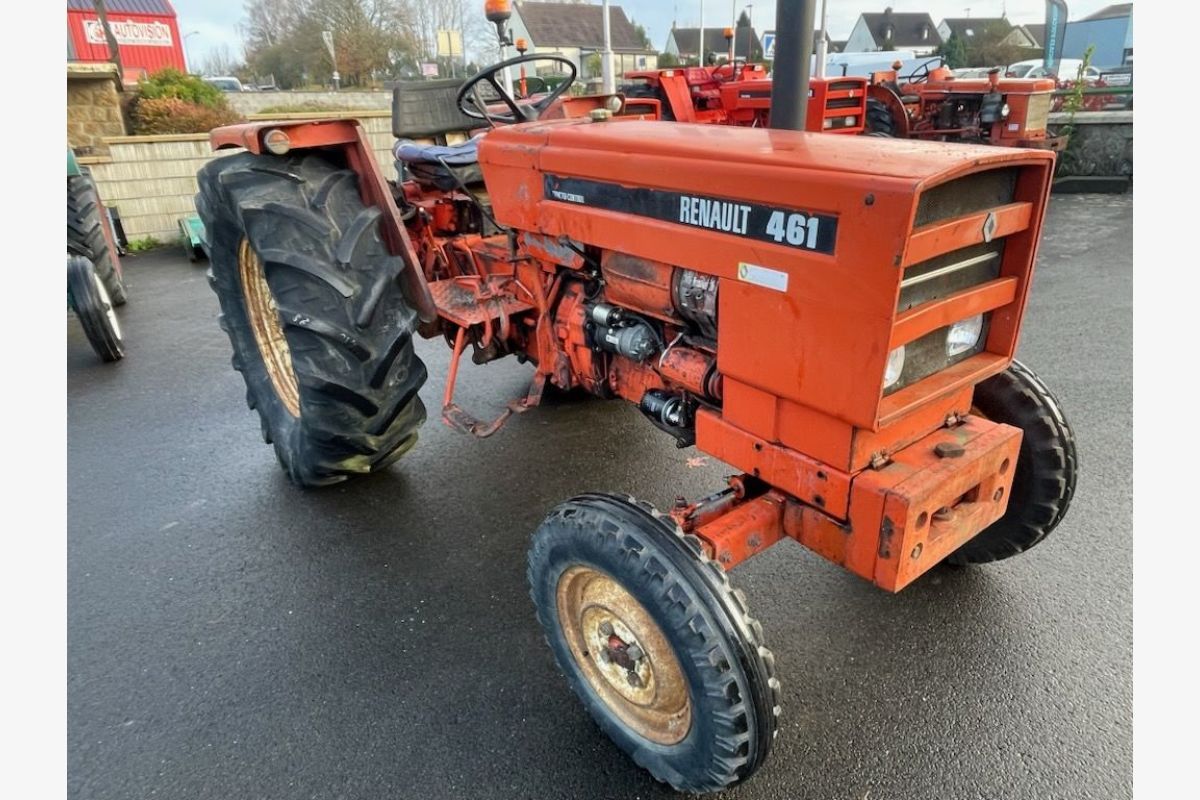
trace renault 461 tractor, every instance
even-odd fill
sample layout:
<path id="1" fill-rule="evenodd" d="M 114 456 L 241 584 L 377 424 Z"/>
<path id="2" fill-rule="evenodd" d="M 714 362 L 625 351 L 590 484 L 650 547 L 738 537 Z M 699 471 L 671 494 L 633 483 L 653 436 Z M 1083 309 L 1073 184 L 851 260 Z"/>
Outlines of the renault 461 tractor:
<path id="1" fill-rule="evenodd" d="M 601 729 L 653 776 L 684 792 L 715 792 L 744 780 L 765 763 L 782 715 L 779 670 L 742 592 L 730 586 L 730 569 L 788 537 L 888 592 L 898 591 L 941 562 L 972 564 L 1015 556 L 1043 540 L 1063 518 L 1073 494 L 1076 464 L 1073 436 L 1051 391 L 1013 357 L 1026 309 L 1055 156 L 1045 151 L 804 133 L 805 39 L 796 33 L 776 63 L 771 129 L 687 124 L 611 116 L 604 107 L 573 117 L 556 104 L 566 84 L 539 99 L 520 101 L 500 89 L 499 71 L 549 56 L 527 55 L 485 69 L 457 91 L 459 111 L 491 123 L 486 133 L 454 146 L 399 143 L 399 178 L 386 180 L 355 121 L 252 123 L 213 131 L 215 148 L 244 148 L 201 169 L 197 205 L 209 238 L 212 281 L 249 403 L 292 482 L 314 488 L 388 469 L 415 445 L 426 411 L 419 393 L 428 373 L 414 350 L 415 336 L 444 339 L 454 350 L 440 409 L 445 424 L 474 436 L 493 436 L 509 414 L 533 409 L 549 386 L 627 400 L 681 447 L 695 446 L 736 470 L 723 489 L 661 511 L 625 496 L 597 493 L 575 496 L 552 509 L 533 536 L 526 569 L 537 618 L 566 680 Z M 475 364 L 512 356 L 533 366 L 530 388 L 497 419 L 480 420 L 453 401 L 458 362 L 469 349 Z M 811 24 L 811 4 L 779 3 L 779 34 Z M 500 94 L 504 110 L 472 99 L 481 82 Z"/>

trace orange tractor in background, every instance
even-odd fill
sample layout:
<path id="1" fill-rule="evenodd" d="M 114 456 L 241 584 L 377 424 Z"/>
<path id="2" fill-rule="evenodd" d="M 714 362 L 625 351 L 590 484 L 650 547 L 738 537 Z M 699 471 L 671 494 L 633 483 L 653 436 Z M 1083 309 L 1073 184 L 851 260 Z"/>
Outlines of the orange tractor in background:
<path id="1" fill-rule="evenodd" d="M 898 76 L 899 61 L 892 70 L 873 73 L 870 79 L 853 76 L 809 79 L 807 131 L 849 134 L 871 133 L 880 136 L 1062 150 L 1066 145 L 1066 137 L 1048 135 L 1047 124 L 1056 83 L 1051 79 L 1001 78 L 997 69 L 985 79 L 960 79 L 944 66 L 931 67 L 927 62 L 905 77 Z M 629 113 L 647 113 L 666 120 L 762 127 L 769 125 L 772 84 L 764 65 L 740 62 L 712 67 L 686 67 L 625 73 L 625 82 L 619 87 Z"/>
<path id="2" fill-rule="evenodd" d="M 739 62 L 712 67 L 682 67 L 658 70 L 626 72 L 618 90 L 624 98 L 626 114 L 644 113 L 664 120 L 735 125 L 746 127 L 768 127 L 772 85 L 764 65 Z M 854 135 L 865 132 L 868 82 L 865 78 L 851 77 L 826 79 L 810 78 L 806 130 Z"/>
<path id="3" fill-rule="evenodd" d="M 493 436 L 511 414 L 531 411 L 551 387 L 628 401 L 680 447 L 695 447 L 734 468 L 726 487 L 661 512 L 623 495 L 585 493 L 553 508 L 533 536 L 526 569 L 537 617 L 569 685 L 604 732 L 641 767 L 683 792 L 719 791 L 746 779 L 764 763 L 778 731 L 782 705 L 778 665 L 728 570 L 788 537 L 888 592 L 898 591 L 939 563 L 973 564 L 1015 556 L 1045 539 L 1066 513 L 1075 485 L 1075 440 L 1055 398 L 1033 372 L 1013 360 L 1028 298 L 1054 163 L 1051 152 L 805 133 L 806 42 L 812 42 L 812 5 L 781 2 L 770 128 L 684 124 L 612 115 L 620 97 L 565 98 L 568 81 L 538 98 L 521 99 L 504 92 L 501 71 L 548 59 L 574 75 L 572 62 L 557 56 L 525 55 L 485 69 L 459 87 L 445 121 L 483 120 L 489 130 L 453 145 L 398 141 L 396 181 L 380 173 L 360 125 L 350 120 L 253 123 L 214 130 L 213 146 L 245 148 L 201 168 L 196 203 L 207 232 L 212 282 L 250 405 L 291 481 L 314 488 L 385 470 L 415 446 L 426 412 L 420 393 L 428 374 L 413 345 L 416 336 L 443 340 L 454 349 L 439 416 L 456 431 Z M 468 350 L 475 365 L 509 357 L 531 365 L 530 388 L 494 419 L 478 419 L 453 399 L 459 363 Z M 409 120 L 407 100 L 398 96 L 396 124 Z M 486 84 L 500 102 L 479 99 Z"/>
<path id="4" fill-rule="evenodd" d="M 899 62 L 891 70 L 873 73 L 867 101 L 867 130 L 902 138 L 964 142 L 1062 151 L 1067 145 L 1067 136 L 1050 136 L 1047 125 L 1056 83 L 1052 78 L 1026 79 L 1001 77 L 999 68 L 990 71 L 986 79 L 958 79 L 945 65 L 932 67 L 928 61 L 906 76 L 898 76 Z"/>

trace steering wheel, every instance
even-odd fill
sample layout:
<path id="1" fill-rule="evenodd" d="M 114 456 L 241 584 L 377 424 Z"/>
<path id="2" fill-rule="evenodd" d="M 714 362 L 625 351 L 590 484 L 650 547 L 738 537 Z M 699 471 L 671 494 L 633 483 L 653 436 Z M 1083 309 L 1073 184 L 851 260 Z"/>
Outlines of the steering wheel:
<path id="1" fill-rule="evenodd" d="M 562 95 L 568 90 L 576 78 L 577 70 L 573 62 L 563 56 L 543 54 L 528 54 L 500 62 L 483 70 L 468 80 L 460 87 L 456 99 L 459 110 L 468 117 L 484 120 L 492 124 L 499 123 L 514 124 L 536 120 Z M 517 100 L 504 90 L 502 82 L 496 78 L 505 70 L 518 65 L 536 61 L 552 61 L 566 66 L 570 77 L 542 98 L 534 102 L 518 104 Z M 479 85 L 486 80 L 510 112 L 489 111 L 478 91 Z"/>
<path id="2" fill-rule="evenodd" d="M 930 66 L 935 60 L 938 61 L 938 66 L 941 66 L 941 60 L 939 56 L 938 58 L 931 58 L 917 67 L 907 76 L 903 79 L 905 83 L 920 83 L 928 80 L 931 72 Z"/>

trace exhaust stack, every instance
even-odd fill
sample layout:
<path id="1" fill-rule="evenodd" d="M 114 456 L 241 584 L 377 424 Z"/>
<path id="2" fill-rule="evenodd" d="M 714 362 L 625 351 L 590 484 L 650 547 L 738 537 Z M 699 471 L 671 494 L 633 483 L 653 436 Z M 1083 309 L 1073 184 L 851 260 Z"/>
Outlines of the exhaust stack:
<path id="1" fill-rule="evenodd" d="M 775 57 L 772 73 L 772 85 L 770 127 L 776 129 L 805 130 L 808 103 L 812 48 L 814 35 L 814 0 L 777 0 Z"/>

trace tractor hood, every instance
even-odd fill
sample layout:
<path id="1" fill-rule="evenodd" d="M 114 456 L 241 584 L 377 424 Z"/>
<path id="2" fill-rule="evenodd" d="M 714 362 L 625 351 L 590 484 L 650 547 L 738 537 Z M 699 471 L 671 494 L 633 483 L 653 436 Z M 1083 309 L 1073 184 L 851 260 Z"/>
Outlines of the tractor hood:
<path id="1" fill-rule="evenodd" d="M 1021 246 L 1005 255 L 1005 274 L 1022 276 L 1011 299 L 1017 312 L 1022 305 L 1055 156 L 1043 151 L 711 125 L 690 125 L 620 118 L 606 121 L 568 120 L 503 127 L 486 133 L 478 154 L 497 220 L 504 225 L 690 269 L 720 278 L 720 368 L 726 377 L 870 428 L 915 402 L 928 385 L 881 399 L 880 382 L 893 338 L 901 282 L 908 266 L 996 237 L 1020 233 Z M 955 179 L 987 172 L 1002 173 L 999 180 Z M 728 324 L 742 314 L 747 324 Z"/>

